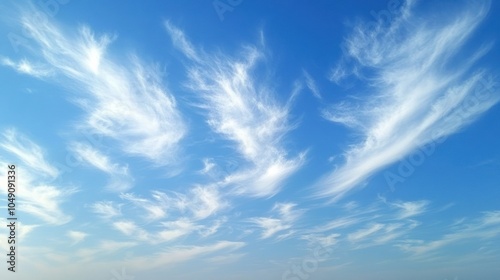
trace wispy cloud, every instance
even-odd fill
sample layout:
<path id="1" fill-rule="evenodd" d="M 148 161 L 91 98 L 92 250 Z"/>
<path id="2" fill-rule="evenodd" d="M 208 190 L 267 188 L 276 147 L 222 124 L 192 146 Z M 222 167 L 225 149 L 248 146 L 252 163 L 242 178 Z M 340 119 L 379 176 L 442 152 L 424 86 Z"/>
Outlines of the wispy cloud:
<path id="1" fill-rule="evenodd" d="M 321 99 L 321 95 L 317 84 L 316 82 L 308 72 L 304 70 L 303 73 L 305 80 L 306 85 L 307 87 L 315 97 Z"/>
<path id="2" fill-rule="evenodd" d="M 116 230 L 129 238 L 132 238 L 138 242 L 153 244 L 157 244 L 171 242 L 183 237 L 185 237 L 191 234 L 198 234 L 202 237 L 207 237 L 216 233 L 224 220 L 218 220 L 211 226 L 205 226 L 195 223 L 197 222 L 186 217 L 180 217 L 179 219 L 170 221 L 162 221 L 155 225 L 156 230 L 148 230 L 143 226 L 138 225 L 137 223 L 131 220 L 121 220 L 113 223 L 112 227 Z"/>
<path id="3" fill-rule="evenodd" d="M 426 213 L 429 202 L 425 201 L 401 201 L 391 202 L 384 199 L 379 199 L 373 205 L 368 205 L 358 210 L 357 203 L 352 201 L 346 204 L 333 220 L 324 222 L 320 225 L 301 231 L 301 238 L 310 242 L 323 243 L 333 242 L 332 245 L 340 242 L 355 249 L 365 248 L 375 246 L 396 242 L 422 224 L 422 223 L 411 218 Z"/>
<path id="4" fill-rule="evenodd" d="M 364 219 L 357 217 L 342 217 L 344 218 L 340 218 L 330 221 L 323 225 L 314 227 L 311 231 L 312 232 L 323 232 L 344 228 L 349 227 L 356 224 L 361 222 Z"/>
<path id="5" fill-rule="evenodd" d="M 109 219 L 120 216 L 122 215 L 121 211 L 121 207 L 122 205 L 114 203 L 115 202 L 109 201 L 99 201 L 101 202 L 96 202 L 91 205 L 90 204 L 91 211 L 103 218 L 105 219 Z"/>
<path id="6" fill-rule="evenodd" d="M 319 245 L 323 247 L 330 247 L 338 243 L 339 242 L 339 238 L 342 234 L 335 233 L 333 234 L 326 235 L 318 234 L 308 234 L 301 237 L 301 239 L 307 240 L 310 243 L 311 247 L 317 245 Z"/>
<path id="7" fill-rule="evenodd" d="M 240 254 L 231 253 L 233 254 L 227 254 L 211 257 L 207 259 L 207 262 L 212 263 L 217 265 L 224 264 L 232 263 L 240 261 L 240 259 L 246 255 L 247 254 L 238 253 Z"/>
<path id="8" fill-rule="evenodd" d="M 61 207 L 62 203 L 66 201 L 70 195 L 74 193 L 76 189 L 63 189 L 55 186 L 47 185 L 37 185 L 32 182 L 28 181 L 26 182 L 32 186 L 27 188 L 21 198 L 21 202 L 20 207 L 21 211 L 31 214 L 51 224 L 64 224 L 68 222 L 72 219 Z"/>
<path id="9" fill-rule="evenodd" d="M 119 220 L 121 221 L 114 222 L 112 225 L 114 228 L 123 234 L 129 237 L 131 237 L 139 241 L 148 241 L 150 240 L 149 235 L 147 231 L 143 229 L 134 222 L 129 220 Z"/>
<path id="10" fill-rule="evenodd" d="M 161 198 L 159 198 L 160 194 L 154 195 L 155 200 L 151 200 L 139 197 L 131 193 L 124 193 L 120 194 L 120 198 L 126 201 L 130 202 L 136 207 L 142 208 L 146 212 L 142 216 L 149 221 L 157 220 L 166 217 L 166 211 L 169 206 L 172 207 L 172 205 L 168 205 L 163 202 Z"/>
<path id="11" fill-rule="evenodd" d="M 259 83 L 253 72 L 258 62 L 264 59 L 262 51 L 255 47 L 245 46 L 240 58 L 233 58 L 222 54 L 212 55 L 196 50 L 181 30 L 167 22 L 165 26 L 172 39 L 175 46 L 192 61 L 188 66 L 188 87 L 199 95 L 201 102 L 198 106 L 207 111 L 207 122 L 214 131 L 236 145 L 237 150 L 250 166 L 246 169 L 242 169 L 228 176 L 225 183 L 235 186 L 237 193 L 259 196 L 272 196 L 278 192 L 284 180 L 296 172 L 303 162 L 304 154 L 290 159 L 281 142 L 291 128 L 288 122 L 289 108 L 279 105 L 274 99 L 270 87 L 264 83 Z"/>
<path id="12" fill-rule="evenodd" d="M 18 62 L 13 61 L 8 58 L 0 58 L 0 62 L 2 65 L 10 67 L 16 71 L 20 73 L 25 74 L 39 78 L 49 77 L 49 76 L 53 75 L 53 71 L 44 65 L 36 64 L 31 62 L 26 59 L 23 59 Z"/>
<path id="13" fill-rule="evenodd" d="M 398 218 L 401 219 L 405 219 L 419 215 L 423 213 L 427 210 L 426 207 L 429 203 L 428 201 L 414 201 L 410 202 L 396 202 L 391 205 L 399 209 Z"/>
<path id="14" fill-rule="evenodd" d="M 227 218 L 223 217 L 214 221 L 212 225 L 200 227 L 198 230 L 199 230 L 201 236 L 203 237 L 207 237 L 212 235 L 218 232 L 222 225 L 227 222 Z"/>
<path id="15" fill-rule="evenodd" d="M 18 233 L 18 237 L 21 242 L 25 242 L 27 238 L 35 229 L 40 227 L 40 225 L 28 224 L 23 223 L 18 221 L 17 224 Z M 10 231 L 11 230 L 6 227 L 0 229 L 0 236 L 2 236 L 2 238 L 8 238 Z M 5 246 L 1 245 L 0 244 L 0 248 L 7 250 L 10 246 L 6 246 L 9 245 L 6 241 Z M 4 224 L 8 224 L 7 219 L 5 218 L 0 218 L 0 222 Z M 1 207 L 0 207 L 1 210 L 3 208 Z"/>
<path id="16" fill-rule="evenodd" d="M 45 155 L 41 147 L 24 135 L 18 132 L 14 129 L 8 129 L 3 134 L 3 138 L 0 143 L 0 148 L 12 155 L 8 157 L 13 162 L 18 163 L 23 175 L 17 178 L 18 184 L 21 188 L 18 191 L 24 194 L 19 198 L 20 204 L 19 210 L 37 217 L 50 224 L 65 224 L 71 220 L 71 216 L 65 213 L 61 206 L 68 198 L 72 194 L 76 192 L 76 188 L 61 187 L 48 183 L 55 180 L 60 172 L 45 159 Z M 5 171 L 0 171 L 2 178 L 6 181 L 6 175 Z M 3 166 L 8 166 L 5 162 Z"/>
<path id="17" fill-rule="evenodd" d="M 373 234 L 382 229 L 383 229 L 384 225 L 379 223 L 376 223 L 372 224 L 368 227 L 361 229 L 353 233 L 349 234 L 348 239 L 353 242 L 356 242 L 368 237 L 369 236 Z"/>
<path id="18" fill-rule="evenodd" d="M 165 26 L 170 36 L 175 47 L 179 49 L 191 60 L 197 62 L 202 62 L 203 59 L 199 57 L 197 50 L 195 48 L 185 35 L 184 32 L 176 27 L 168 21 L 166 21 Z"/>
<path id="19" fill-rule="evenodd" d="M 203 161 L 204 166 L 203 169 L 199 171 L 202 174 L 208 174 L 216 167 L 216 163 L 212 160 L 214 159 L 207 158 L 203 159 Z"/>
<path id="20" fill-rule="evenodd" d="M 162 222 L 161 224 L 162 230 L 157 233 L 156 242 L 167 242 L 189 234 L 199 228 L 199 227 L 192 222 L 186 219 L 180 219 L 180 220 L 168 222 Z"/>
<path id="21" fill-rule="evenodd" d="M 40 147 L 25 136 L 21 134 L 15 129 L 8 129 L 1 134 L 3 136 L 0 142 L 0 147 L 6 151 L 11 153 L 23 162 L 23 166 L 28 167 L 40 175 L 52 178 L 58 177 L 59 171 L 45 160 L 45 153 Z"/>
<path id="22" fill-rule="evenodd" d="M 302 73 L 302 77 L 296 80 L 293 84 L 292 92 L 290 97 L 287 102 L 287 107 L 288 107 L 295 103 L 295 101 L 299 95 L 300 94 L 306 89 L 311 92 L 314 97 L 318 99 L 322 99 L 321 94 L 318 86 L 316 82 L 312 76 L 305 70 L 303 70 Z"/>
<path id="23" fill-rule="evenodd" d="M 34 58 L 54 71 L 54 79 L 48 78 L 60 86 L 74 89 L 68 97 L 82 108 L 86 113 L 85 119 L 79 125 L 81 129 L 86 129 L 115 140 L 126 153 L 146 158 L 157 164 L 172 164 L 179 148 L 178 144 L 186 133 L 187 129 L 179 111 L 174 97 L 168 91 L 162 81 L 160 68 L 144 65 L 137 56 L 121 57 L 107 55 L 110 44 L 117 37 L 112 35 L 96 36 L 87 26 L 71 32 L 65 32 L 50 20 L 38 21 L 33 8 L 28 8 L 20 12 L 20 23 L 31 35 L 32 50 L 38 50 L 33 53 Z M 33 75 L 37 76 L 35 72 L 31 71 Z"/>
<path id="24" fill-rule="evenodd" d="M 274 217 L 258 217 L 250 219 L 250 221 L 262 229 L 261 239 L 265 239 L 269 238 L 282 231 L 290 229 L 294 226 L 294 222 L 303 214 L 303 210 L 295 209 L 296 204 L 290 203 L 276 203 L 272 210 L 275 214 Z"/>
<path id="25" fill-rule="evenodd" d="M 228 203 L 224 201 L 219 193 L 215 188 L 205 187 L 198 186 L 192 189 L 190 193 L 192 199 L 190 202 L 190 209 L 194 215 L 195 219 L 204 219 L 214 214 L 228 206 Z"/>
<path id="26" fill-rule="evenodd" d="M 83 232 L 77 231 L 73 231 L 73 230 L 67 232 L 67 236 L 70 238 L 72 246 L 73 245 L 75 245 L 83 241 L 88 235 L 88 234 Z"/>
<path id="27" fill-rule="evenodd" d="M 131 193 L 125 193 L 120 195 L 121 198 L 145 210 L 147 214 L 143 217 L 151 221 L 160 219 L 167 216 L 167 211 L 183 214 L 190 213 L 189 218 L 196 220 L 201 220 L 210 217 L 228 206 L 228 204 L 222 197 L 217 189 L 213 187 L 196 186 L 190 189 L 185 193 L 173 192 L 167 193 L 159 191 L 152 191 L 152 199 L 144 198 L 139 197 Z"/>
<path id="28" fill-rule="evenodd" d="M 151 191 L 151 198 L 147 198 L 141 197 L 132 193 L 124 193 L 120 194 L 120 198 L 128 203 L 129 208 L 139 208 L 141 214 L 135 218 L 145 220 L 146 225 L 156 221 L 155 227 L 160 229 L 151 230 L 139 225 L 129 216 L 130 219 L 124 219 L 113 223 L 112 227 L 126 236 L 135 238 L 138 241 L 150 243 L 154 244 L 168 242 L 190 234 L 195 233 L 204 238 L 214 234 L 218 231 L 222 224 L 226 222 L 226 218 L 218 218 L 210 223 L 202 223 L 202 221 L 216 214 L 229 205 L 220 197 L 218 192 L 215 188 L 196 186 L 189 190 L 184 194 L 176 192 L 165 193 L 160 191 Z M 112 217 L 120 215 L 119 210 L 115 204 L 111 202 L 100 202 L 92 206 L 94 212 Z"/>
<path id="29" fill-rule="evenodd" d="M 40 227 L 40 225 L 32 225 L 21 223 L 19 223 L 19 239 L 20 239 L 22 243 L 32 231 L 33 232 L 36 228 Z"/>
<path id="30" fill-rule="evenodd" d="M 355 129 L 362 137 L 361 141 L 351 146 L 345 153 L 345 163 L 319 181 L 317 195 L 338 199 L 367 180 L 372 174 L 406 156 L 419 147 L 460 130 L 498 102 L 499 97 L 491 92 L 497 89 L 488 88 L 492 83 L 485 70 L 471 72 L 474 62 L 485 54 L 490 46 L 483 47 L 463 61 L 457 60 L 457 55 L 489 11 L 489 1 L 471 2 L 456 12 L 443 16 L 438 23 L 412 13 L 412 0 L 403 9 L 401 15 L 393 20 L 388 26 L 379 21 L 375 26 L 361 23 L 353 28 L 353 33 L 346 38 L 346 55 L 351 61 L 342 67 L 368 67 L 373 70 L 370 83 L 374 89 L 369 96 L 361 96 L 351 101 L 344 101 L 324 111 L 325 118 Z"/>
<path id="31" fill-rule="evenodd" d="M 473 239 L 477 241 L 479 239 L 485 240 L 494 238 L 500 236 L 500 211 L 490 211 L 485 213 L 480 217 L 473 221 L 466 223 L 461 223 L 450 228 L 451 233 L 445 234 L 441 238 L 433 240 L 419 240 L 411 239 L 405 240 L 398 244 L 397 246 L 404 251 L 411 253 L 415 256 L 423 256 L 429 254 L 434 253 L 443 247 Z"/>
<path id="32" fill-rule="evenodd" d="M 126 191 L 132 187 L 133 178 L 129 173 L 128 166 L 112 162 L 107 156 L 103 154 L 98 150 L 87 144 L 79 143 L 74 143 L 69 147 L 75 154 L 77 158 L 81 159 L 82 161 L 111 176 L 110 182 L 107 186 L 107 190 L 118 191 Z"/>
<path id="33" fill-rule="evenodd" d="M 182 246 L 172 247 L 150 257 L 141 257 L 131 260 L 128 266 L 143 270 L 147 270 L 188 261 L 190 260 L 221 251 L 227 254 L 232 252 L 245 246 L 247 244 L 243 242 L 220 241 L 211 245 L 197 246 Z"/>
<path id="34" fill-rule="evenodd" d="M 85 261 L 90 262 L 95 260 L 95 259 L 104 255 L 108 255 L 113 254 L 121 250 L 134 247 L 139 244 L 136 242 L 121 242 L 109 240 L 101 240 L 97 246 L 87 248 L 76 251 L 75 255 L 85 262 Z"/>

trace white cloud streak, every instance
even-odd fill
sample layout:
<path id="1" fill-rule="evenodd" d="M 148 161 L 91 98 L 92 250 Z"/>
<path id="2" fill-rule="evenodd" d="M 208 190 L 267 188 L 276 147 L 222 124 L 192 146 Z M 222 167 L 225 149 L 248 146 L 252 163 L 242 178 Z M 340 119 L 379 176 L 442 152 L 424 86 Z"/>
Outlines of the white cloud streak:
<path id="1" fill-rule="evenodd" d="M 65 32 L 49 20 L 38 22 L 33 9 L 21 12 L 20 23 L 31 35 L 33 44 L 32 50 L 38 50 L 34 54 L 37 60 L 41 61 L 56 72 L 53 81 L 62 86 L 70 89 L 68 98 L 77 103 L 86 113 L 84 120 L 78 125 L 82 129 L 87 129 L 116 141 L 126 153 L 143 157 L 158 165 L 173 164 L 179 149 L 179 143 L 188 130 L 177 108 L 176 101 L 163 84 L 161 73 L 157 67 L 145 66 L 137 56 L 111 58 L 107 53 L 110 45 L 116 36 L 105 35 L 98 38 L 87 26 L 73 32 Z"/>
<path id="2" fill-rule="evenodd" d="M 178 238 L 189 234 L 198 229 L 199 227 L 192 222 L 186 219 L 180 219 L 180 220 L 168 222 L 162 222 L 161 225 L 164 229 L 163 229 L 157 233 L 156 237 L 154 242 L 166 242 L 174 240 Z"/>
<path id="3" fill-rule="evenodd" d="M 10 67 L 19 73 L 25 74 L 39 78 L 49 77 L 49 76 L 53 75 L 53 71 L 44 65 L 36 64 L 31 62 L 26 59 L 23 59 L 18 62 L 13 61 L 8 58 L 0 58 L 0 62 L 2 65 Z"/>
<path id="4" fill-rule="evenodd" d="M 323 247 L 330 247 L 338 243 L 339 242 L 339 238 L 342 234 L 331 234 L 327 235 L 317 234 L 308 234 L 301 237 L 301 239 L 307 240 L 310 244 L 311 248 L 313 246 L 319 245 Z"/>
<path id="5" fill-rule="evenodd" d="M 318 87 L 317 84 L 310 74 L 306 71 L 304 69 L 303 73 L 305 80 L 306 85 L 309 90 L 310 90 L 314 97 L 321 99 L 321 95 Z"/>
<path id="6" fill-rule="evenodd" d="M 212 227 L 207 227 L 200 225 L 189 219 L 184 217 L 177 220 L 160 222 L 156 227 L 160 228 L 159 230 L 149 231 L 130 220 L 122 220 L 112 223 L 113 228 L 128 237 L 140 242 L 152 244 L 159 244 L 174 241 L 182 237 L 188 236 L 193 233 L 199 233 L 201 237 L 206 237 L 216 233 L 221 223 L 221 221 L 216 222 Z"/>
<path id="7" fill-rule="evenodd" d="M 90 206 L 92 212 L 96 214 L 105 219 L 110 219 L 116 217 L 118 217 L 122 215 L 121 210 L 121 206 L 123 205 L 115 205 L 117 204 L 111 201 L 101 201 L 95 203 Z"/>
<path id="8" fill-rule="evenodd" d="M 132 187 L 133 178 L 129 173 L 128 166 L 112 162 L 107 156 L 103 154 L 98 150 L 87 144 L 81 143 L 75 143 L 70 146 L 71 150 L 75 153 L 76 157 L 97 169 L 107 174 L 111 177 L 110 182 L 106 187 L 109 190 L 113 191 L 120 192 L 128 190 Z"/>
<path id="9" fill-rule="evenodd" d="M 211 55 L 198 51 L 188 41 L 182 31 L 167 22 L 165 26 L 175 46 L 191 60 L 188 70 L 189 81 L 187 86 L 199 95 L 202 102 L 199 106 L 206 111 L 210 127 L 221 136 L 235 144 L 238 152 L 246 160 L 250 167 L 246 169 L 242 169 L 226 177 L 225 184 L 235 186 L 236 193 L 262 197 L 271 196 L 277 193 L 286 179 L 297 171 L 303 162 L 304 154 L 289 160 L 286 152 L 281 143 L 286 134 L 291 128 L 288 122 L 289 108 L 278 104 L 272 97 L 271 90 L 263 83 L 258 83 L 253 75 L 253 71 L 259 61 L 263 59 L 263 54 L 259 49 L 252 47 L 245 47 L 241 57 L 236 59 L 223 55 Z"/>
<path id="10" fill-rule="evenodd" d="M 369 226 L 369 227 L 361 229 L 353 233 L 349 234 L 348 239 L 352 242 L 357 242 L 368 237 L 384 228 L 384 224 L 374 223 Z"/>
<path id="11" fill-rule="evenodd" d="M 153 200 L 149 200 L 144 198 L 141 198 L 131 193 L 124 193 L 120 194 L 120 198 L 126 201 L 130 202 L 136 207 L 142 208 L 146 212 L 142 216 L 149 221 L 157 220 L 165 217 L 167 208 L 170 206 L 158 199 Z M 157 198 L 156 194 L 154 197 Z"/>
<path id="12" fill-rule="evenodd" d="M 344 217 L 342 218 L 336 219 L 332 221 L 327 222 L 326 224 L 319 226 L 317 226 L 310 231 L 314 232 L 322 232 L 334 230 L 349 227 L 356 224 L 357 224 L 364 220 L 358 217 Z"/>
<path id="13" fill-rule="evenodd" d="M 356 202 L 351 201 L 342 207 L 345 213 L 338 213 L 339 217 L 316 226 L 310 229 L 302 230 L 301 238 L 310 241 L 321 241 L 326 242 L 329 240 L 335 243 L 340 242 L 348 242 L 348 246 L 355 246 L 352 248 L 357 249 L 386 244 L 390 242 L 398 242 L 397 240 L 413 231 L 417 227 L 421 225 L 421 222 L 414 220 L 414 217 L 425 214 L 427 210 L 428 201 L 403 201 L 389 202 L 384 199 L 380 199 L 374 204 L 370 206 L 359 209 Z M 324 239 L 331 235 L 330 239 Z"/>
<path id="14" fill-rule="evenodd" d="M 73 231 L 73 230 L 67 232 L 67 236 L 71 239 L 71 242 L 72 246 L 73 246 L 83 241 L 88 235 L 88 234 L 83 232 L 77 231 Z"/>
<path id="15" fill-rule="evenodd" d="M 25 190 L 21 190 L 22 194 L 20 198 L 21 203 L 19 208 L 24 212 L 31 214 L 51 224 L 59 225 L 67 223 L 72 219 L 61 207 L 62 203 L 66 201 L 69 196 L 77 191 L 74 189 L 65 189 L 51 185 L 35 184 L 31 181 L 27 181 L 28 184 L 22 184 L 25 186 Z"/>
<path id="16" fill-rule="evenodd" d="M 127 220 L 119 220 L 121 221 L 114 222 L 112 225 L 114 228 L 123 234 L 127 236 L 138 240 L 139 241 L 151 241 L 150 236 L 148 232 L 137 225 L 136 224 L 135 222 Z"/>
<path id="17" fill-rule="evenodd" d="M 443 235 L 441 238 L 433 240 L 407 240 L 403 241 L 397 246 L 404 251 L 411 253 L 415 256 L 423 256 L 429 254 L 434 253 L 443 247 L 473 239 L 481 239 L 485 240 L 494 238 L 500 236 L 500 211 L 490 211 L 483 213 L 483 216 L 471 222 L 458 225 L 451 228 L 453 232 Z M 476 242 L 474 246 L 478 246 Z"/>
<path id="18" fill-rule="evenodd" d="M 18 176 L 17 181 L 17 192 L 19 195 L 19 207 L 20 211 L 30 214 L 50 224 L 64 224 L 70 221 L 72 217 L 66 214 L 61 207 L 63 203 L 69 196 L 77 191 L 76 188 L 65 188 L 53 185 L 46 181 L 54 181 L 59 174 L 58 170 L 45 159 L 45 155 L 41 147 L 24 135 L 13 129 L 8 129 L 3 133 L 3 137 L 0 141 L 0 148 L 14 156 L 9 158 L 10 163 L 17 163 L 17 170 L 22 172 L 22 176 Z M 7 173 L 3 169 L 0 173 L 3 181 L 7 181 Z M 2 166 L 7 166 L 7 162 L 3 162 Z M 6 189 L 1 188 L 2 192 L 6 192 Z"/>
<path id="19" fill-rule="evenodd" d="M 427 209 L 426 208 L 429 203 L 428 201 L 413 201 L 409 202 L 396 202 L 391 205 L 400 210 L 398 214 L 398 219 L 405 219 L 419 215 L 425 213 Z"/>
<path id="20" fill-rule="evenodd" d="M 173 241 L 179 238 L 195 233 L 204 238 L 217 233 L 221 225 L 226 222 L 225 218 L 216 220 L 210 225 L 204 225 L 201 221 L 214 215 L 229 205 L 221 197 L 216 188 L 197 186 L 188 190 L 186 194 L 175 192 L 166 193 L 159 191 L 152 191 L 151 198 L 144 198 L 131 193 L 124 193 L 120 194 L 120 198 L 125 201 L 130 203 L 134 208 L 138 208 L 140 215 L 136 218 L 145 220 L 146 225 L 152 222 L 159 222 L 154 225 L 160 228 L 159 230 L 151 230 L 139 225 L 131 219 L 118 221 L 113 223 L 112 227 L 126 236 L 145 243 L 156 244 Z M 101 214 L 107 217 L 113 217 L 121 215 L 120 209 L 113 202 L 99 202 L 92 206 L 94 212 Z M 167 220 L 165 219 L 173 217 L 173 219 Z"/>
<path id="21" fill-rule="evenodd" d="M 147 270 L 188 261 L 196 258 L 200 258 L 205 255 L 221 251 L 228 253 L 232 252 L 247 245 L 243 242 L 220 241 L 211 245 L 197 246 L 183 246 L 174 247 L 149 257 L 143 257 L 132 259 L 126 267 L 133 267 L 140 270 Z"/>
<path id="22" fill-rule="evenodd" d="M 37 228 L 41 226 L 39 225 L 30 225 L 22 223 L 19 223 L 19 238 L 21 241 L 22 243 L 25 239 L 26 241 L 27 236 Z"/>
<path id="23" fill-rule="evenodd" d="M 79 250 L 74 254 L 85 262 L 91 262 L 100 257 L 104 255 L 108 255 L 113 254 L 121 250 L 134 247 L 139 244 L 135 242 L 120 242 L 108 240 L 103 240 L 96 246 Z"/>
<path id="24" fill-rule="evenodd" d="M 262 229 L 261 239 L 266 239 L 271 237 L 278 233 L 292 228 L 299 217 L 302 215 L 303 211 L 295 209 L 296 204 L 290 203 L 278 203 L 273 206 L 272 212 L 276 212 L 275 217 L 258 217 L 250 219 L 250 221 Z"/>
<path id="25" fill-rule="evenodd" d="M 346 54 L 351 60 L 355 67 L 361 66 L 368 67 L 374 71 L 373 78 L 370 82 L 374 89 L 372 95 L 362 97 L 352 102 L 344 101 L 322 112 L 325 118 L 355 129 L 363 137 L 362 141 L 352 145 L 345 153 L 345 163 L 317 183 L 319 197 L 329 197 L 336 201 L 353 189 L 360 186 L 374 173 L 408 155 L 419 147 L 456 132 L 472 122 L 499 101 L 499 97 L 485 71 L 477 71 L 470 74 L 473 63 L 487 52 L 488 47 L 482 48 L 464 61 L 456 61 L 456 56 L 484 18 L 489 10 L 489 1 L 478 1 L 470 3 L 459 12 L 444 17 L 438 22 L 432 22 L 411 14 L 411 3 L 405 6 L 401 16 L 395 19 L 386 27 L 381 21 L 372 29 L 369 24 L 359 24 L 346 39 Z"/>
<path id="26" fill-rule="evenodd" d="M 17 157 L 23 164 L 25 166 L 45 177 L 54 178 L 59 175 L 59 171 L 45 160 L 45 153 L 40 147 L 25 136 L 21 134 L 15 129 L 8 129 L 1 135 L 3 136 L 0 143 L 0 148 L 1 148 Z"/>
<path id="27" fill-rule="evenodd" d="M 216 188 L 212 187 L 197 186 L 188 190 L 186 194 L 175 192 L 167 193 L 159 191 L 152 191 L 152 199 L 142 198 L 130 193 L 125 193 L 120 195 L 121 198 L 132 203 L 137 207 L 141 208 L 146 211 L 147 215 L 143 216 L 149 221 L 158 220 L 167 216 L 167 211 L 184 214 L 189 213 L 190 219 L 197 220 L 203 220 L 213 215 L 227 207 L 228 203 L 222 198 L 220 193 Z"/>

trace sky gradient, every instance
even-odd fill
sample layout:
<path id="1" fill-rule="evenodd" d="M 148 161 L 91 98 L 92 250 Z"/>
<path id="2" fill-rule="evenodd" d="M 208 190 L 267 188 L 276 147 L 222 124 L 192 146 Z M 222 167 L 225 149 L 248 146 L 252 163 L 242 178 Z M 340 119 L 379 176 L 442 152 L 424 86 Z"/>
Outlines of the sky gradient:
<path id="1" fill-rule="evenodd" d="M 2 103 L 0 113 L 0 175 L 2 179 L 0 214 L 1 279 L 71 279 L 75 280 L 178 279 L 358 279 L 391 280 L 410 279 L 497 280 L 500 274 L 500 165 L 499 50 L 497 46 L 500 2 L 479 0 L 441 1 L 258 1 L 240 0 L 192 1 L 86 1 L 76 0 L 10 1 L 0 3 L 0 74 Z M 7 271 L 7 173 L 9 164 L 17 165 L 17 273 Z"/>

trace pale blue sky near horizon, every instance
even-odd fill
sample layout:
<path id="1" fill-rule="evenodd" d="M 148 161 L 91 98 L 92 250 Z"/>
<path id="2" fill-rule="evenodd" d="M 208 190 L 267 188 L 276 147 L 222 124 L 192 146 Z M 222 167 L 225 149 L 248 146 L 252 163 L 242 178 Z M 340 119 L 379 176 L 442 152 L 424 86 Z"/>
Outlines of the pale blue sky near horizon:
<path id="1" fill-rule="evenodd" d="M 0 227 L 1 279 L 97 279 L 108 280 L 141 279 L 377 279 L 496 280 L 500 274 L 500 171 L 500 113 L 498 29 L 500 25 L 500 2 L 476 0 L 444 1 L 417 0 L 349 1 L 251 1 L 247 0 L 185 1 L 115 1 L 48 0 L 19 2 L 10 0 L 0 3 L 0 173 L 5 186 L 7 165 L 16 163 L 18 174 L 18 272 L 7 271 L 7 227 Z M 7 224 L 6 187 L 1 188 L 0 223 Z"/>

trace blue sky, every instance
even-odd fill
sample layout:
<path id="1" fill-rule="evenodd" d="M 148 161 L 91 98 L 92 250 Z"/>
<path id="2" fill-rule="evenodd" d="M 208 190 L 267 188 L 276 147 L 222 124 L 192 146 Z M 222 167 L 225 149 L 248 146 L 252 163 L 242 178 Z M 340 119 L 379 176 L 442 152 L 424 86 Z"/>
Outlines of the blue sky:
<path id="1" fill-rule="evenodd" d="M 10 273 L 5 262 L 0 272 L 2 279 L 303 279 L 498 279 L 500 252 L 500 207 L 499 90 L 497 65 L 500 55 L 497 43 L 500 3 L 493 1 L 303 1 L 107 1 L 49 0 L 29 2 L 5 1 L 0 4 L 0 70 L 2 103 L 0 113 L 0 174 L 6 183 L 7 164 L 16 164 L 18 171 L 18 272 Z M 0 251 L 7 252 L 7 226 L 0 227 Z M 7 224 L 7 202 L 3 198 L 1 224 Z M 6 198 L 7 190 L 2 186 L 1 195 Z"/>

